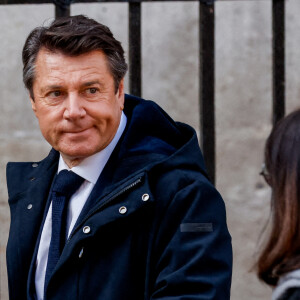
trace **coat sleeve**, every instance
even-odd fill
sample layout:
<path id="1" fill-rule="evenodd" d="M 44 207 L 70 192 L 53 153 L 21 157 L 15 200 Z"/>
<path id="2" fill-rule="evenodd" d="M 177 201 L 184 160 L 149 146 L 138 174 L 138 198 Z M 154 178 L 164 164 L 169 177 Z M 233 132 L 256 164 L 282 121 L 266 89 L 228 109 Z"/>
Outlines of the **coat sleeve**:
<path id="1" fill-rule="evenodd" d="M 288 290 L 287 289 L 286 293 L 283 294 L 282 297 L 279 298 L 279 300 L 299 300 L 300 298 L 300 289 L 298 288 L 292 288 Z"/>
<path id="2" fill-rule="evenodd" d="M 285 291 L 279 296 L 277 298 L 277 296 L 275 297 L 273 293 L 272 298 L 272 299 L 281 300 L 299 300 L 300 298 L 300 288 L 298 287 L 291 287 L 293 288 L 289 288 Z"/>
<path id="3" fill-rule="evenodd" d="M 154 247 L 156 253 L 153 288 L 150 299 L 179 300 L 190 300 L 194 299 L 203 300 L 225 300 L 230 299 L 230 292 L 232 269 L 232 253 L 231 238 L 228 231 L 226 223 L 225 205 L 220 195 L 210 183 L 201 181 L 193 183 L 177 192 L 167 209 L 165 210 L 163 220 L 160 224 Z"/>

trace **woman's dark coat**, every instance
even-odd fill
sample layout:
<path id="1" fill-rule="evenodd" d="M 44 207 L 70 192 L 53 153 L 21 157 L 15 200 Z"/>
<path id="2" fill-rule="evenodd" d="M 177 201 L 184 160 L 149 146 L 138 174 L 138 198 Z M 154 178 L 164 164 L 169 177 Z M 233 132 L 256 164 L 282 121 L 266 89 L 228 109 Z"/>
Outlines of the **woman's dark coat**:
<path id="1" fill-rule="evenodd" d="M 295 270 L 283 275 L 280 279 L 277 285 L 273 291 L 272 298 L 272 300 L 299 300 L 300 298 L 300 270 L 298 269 Z"/>
<path id="2" fill-rule="evenodd" d="M 175 123 L 164 111 L 151 101 L 146 101 L 130 96 L 126 96 L 125 113 L 128 118 L 127 128 L 100 177 L 65 247 L 47 288 L 46 299 L 65 300 L 87 299 L 92 300 L 140 300 L 144 299 L 185 300 L 206 300 L 210 299 L 226 300 L 230 298 L 232 259 L 231 239 L 227 229 L 224 203 L 219 194 L 206 177 L 202 156 L 194 130 L 185 124 Z M 38 163 L 9 163 L 7 167 L 7 177 L 11 218 L 10 234 L 7 249 L 7 262 L 10 300 L 33 299 L 34 273 L 35 258 L 41 227 L 45 214 L 45 209 L 49 204 L 48 195 L 52 180 L 57 169 L 58 153 L 52 150 L 47 158 Z M 90 230 L 87 234 L 82 229 L 89 225 Z"/>

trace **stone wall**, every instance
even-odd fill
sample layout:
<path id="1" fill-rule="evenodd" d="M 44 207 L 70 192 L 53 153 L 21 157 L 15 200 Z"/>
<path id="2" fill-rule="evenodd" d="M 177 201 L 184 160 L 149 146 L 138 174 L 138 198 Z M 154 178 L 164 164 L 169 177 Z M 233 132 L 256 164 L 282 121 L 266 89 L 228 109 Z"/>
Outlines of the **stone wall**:
<path id="1" fill-rule="evenodd" d="M 217 187 L 223 196 L 226 203 L 229 228 L 233 238 L 234 256 L 234 268 L 232 290 L 232 300 L 269 299 L 271 290 L 259 282 L 251 271 L 259 243 L 259 235 L 269 216 L 270 190 L 258 175 L 263 158 L 263 150 L 264 142 L 271 128 L 272 55 L 271 38 L 271 1 L 221 1 L 215 3 L 216 11 L 216 115 L 217 137 Z M 26 37 L 33 28 L 51 20 L 54 15 L 54 7 L 50 5 L 11 5 L 0 7 L 0 77 L 0 223 L 0 300 L 8 300 L 5 263 L 5 249 L 9 227 L 9 215 L 5 177 L 5 166 L 8 161 L 39 161 L 49 152 L 49 146 L 42 138 L 22 82 L 21 50 Z M 198 4 L 194 2 L 159 3 L 144 3 L 142 7 L 143 87 L 143 97 L 154 100 L 167 110 L 174 119 L 188 123 L 198 129 L 199 125 L 198 106 Z M 300 53 L 299 49 L 300 39 L 299 0 L 286 0 L 286 24 L 287 108 L 288 112 L 299 106 L 300 92 Z M 73 4 L 71 14 L 85 14 L 109 26 L 127 50 L 128 46 L 127 14 L 127 4 L 102 4 Z"/>

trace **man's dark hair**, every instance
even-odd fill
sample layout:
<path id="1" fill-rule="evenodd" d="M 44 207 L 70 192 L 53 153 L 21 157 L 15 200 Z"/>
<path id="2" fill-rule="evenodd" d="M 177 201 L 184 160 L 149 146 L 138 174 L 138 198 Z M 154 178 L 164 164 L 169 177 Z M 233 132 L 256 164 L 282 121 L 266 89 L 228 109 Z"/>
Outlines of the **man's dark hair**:
<path id="1" fill-rule="evenodd" d="M 37 27 L 30 33 L 24 45 L 22 54 L 23 66 L 23 80 L 26 87 L 29 91 L 33 99 L 33 83 L 35 79 L 35 63 L 39 52 L 43 47 L 51 52 L 60 52 L 66 55 L 72 56 L 76 56 L 90 52 L 94 50 L 100 50 L 105 54 L 109 68 L 114 79 L 115 92 L 117 92 L 121 79 L 125 76 L 127 69 L 127 65 L 124 56 L 124 51 L 120 42 L 116 40 L 108 27 L 82 15 L 60 18 L 52 22 L 49 27 Z"/>

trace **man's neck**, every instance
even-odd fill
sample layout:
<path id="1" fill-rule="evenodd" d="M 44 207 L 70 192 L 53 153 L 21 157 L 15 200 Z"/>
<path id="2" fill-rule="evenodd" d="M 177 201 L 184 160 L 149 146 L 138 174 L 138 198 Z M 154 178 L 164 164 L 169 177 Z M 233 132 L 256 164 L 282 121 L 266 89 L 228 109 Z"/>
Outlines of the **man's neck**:
<path id="1" fill-rule="evenodd" d="M 70 159 L 66 157 L 61 153 L 63 159 L 66 164 L 70 169 L 80 164 L 84 159 L 85 158 L 80 158 Z"/>

